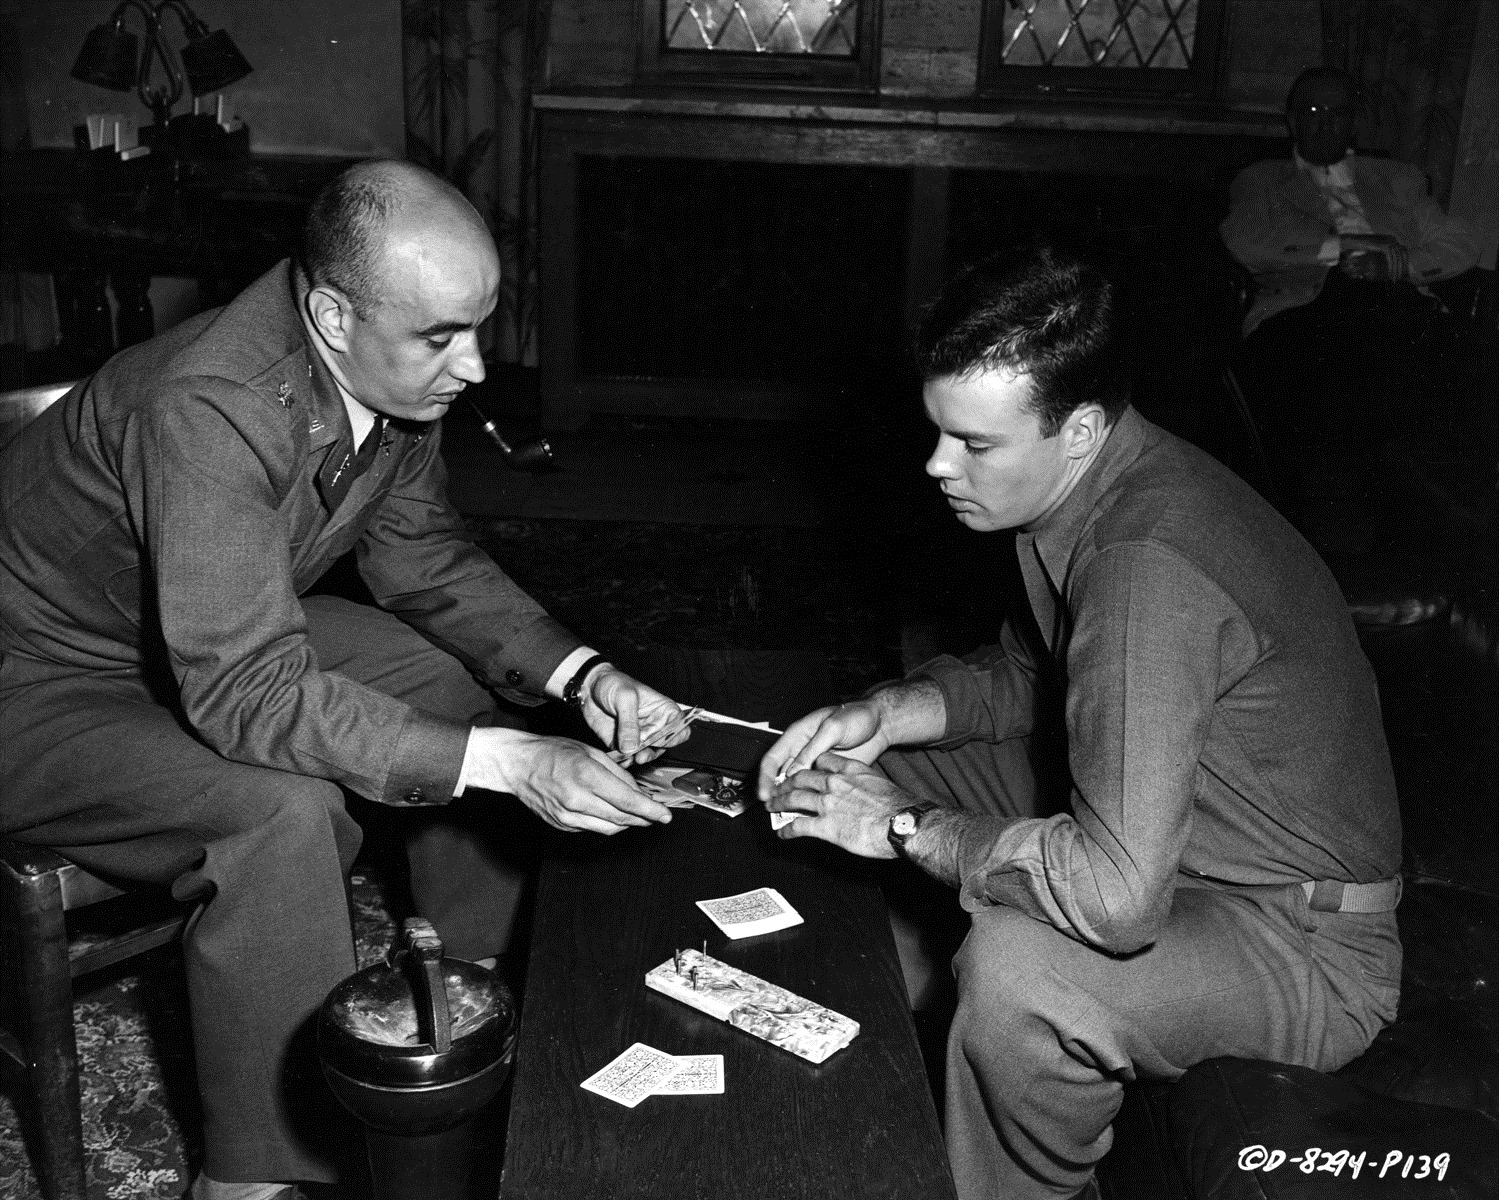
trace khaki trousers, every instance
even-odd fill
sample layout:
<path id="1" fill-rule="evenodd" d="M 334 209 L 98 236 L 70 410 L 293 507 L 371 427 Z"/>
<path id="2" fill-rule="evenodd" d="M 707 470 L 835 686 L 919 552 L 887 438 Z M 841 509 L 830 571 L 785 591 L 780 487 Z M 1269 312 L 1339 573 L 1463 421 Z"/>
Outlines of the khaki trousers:
<path id="1" fill-rule="evenodd" d="M 1172 1080 L 1203 1059 L 1228 1054 L 1334 1070 L 1360 1053 L 1396 1012 L 1402 957 L 1393 913 L 1367 915 L 1312 913 L 1300 886 L 1229 888 L 1181 875 L 1168 919 L 1152 946 L 1127 956 L 1101 952 L 1011 907 L 995 906 L 976 911 L 952 965 L 958 1002 L 947 1046 L 945 1133 L 958 1193 L 962 1200 L 1038 1200 L 1074 1196 L 1112 1145 L 1111 1123 L 1121 1104 L 1123 1084 L 1136 1079 Z M 950 751 L 890 751 L 878 761 L 884 774 L 916 796 L 970 811 L 1012 816 L 1036 815 L 1022 742 L 970 743 Z"/>

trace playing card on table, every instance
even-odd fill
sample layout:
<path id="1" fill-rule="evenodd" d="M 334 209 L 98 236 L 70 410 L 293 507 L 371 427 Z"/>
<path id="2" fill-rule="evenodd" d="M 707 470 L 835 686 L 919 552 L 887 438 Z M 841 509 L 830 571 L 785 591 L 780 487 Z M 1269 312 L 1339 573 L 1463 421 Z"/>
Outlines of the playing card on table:
<path id="1" fill-rule="evenodd" d="M 730 938 L 739 938 L 764 934 L 802 923 L 803 919 L 776 889 L 764 887 L 729 897 L 697 901 L 696 905 Z"/>
<path id="2" fill-rule="evenodd" d="M 678 1070 L 681 1065 L 675 1057 L 638 1042 L 582 1083 L 581 1087 L 630 1108 L 637 1105 Z"/>
<path id="3" fill-rule="evenodd" d="M 697 1095 L 724 1094 L 724 1056 L 720 1054 L 676 1056 L 678 1070 L 655 1089 L 655 1095 Z"/>

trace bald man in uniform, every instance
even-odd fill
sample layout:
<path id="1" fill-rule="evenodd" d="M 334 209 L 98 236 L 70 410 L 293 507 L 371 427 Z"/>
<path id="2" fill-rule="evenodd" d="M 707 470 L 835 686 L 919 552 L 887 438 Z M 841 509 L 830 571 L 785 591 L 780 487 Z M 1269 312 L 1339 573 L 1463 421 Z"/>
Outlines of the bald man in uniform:
<path id="1" fill-rule="evenodd" d="M 325 1147 L 309 1144 L 288 1102 L 287 1072 L 316 1070 L 289 1050 L 329 990 L 356 967 L 344 881 L 362 839 L 345 797 L 423 811 L 409 840 L 413 897 L 455 955 L 481 961 L 503 952 L 520 880 L 501 846 L 446 818 L 455 796 L 514 830 L 523 805 L 556 829 L 607 834 L 669 820 L 669 810 L 639 791 L 622 765 L 581 741 L 532 735 L 494 704 L 493 692 L 523 706 L 563 698 L 627 764 L 681 715 L 677 705 L 614 668 L 548 616 L 473 544 L 445 495 L 439 419 L 463 389 L 485 378 L 476 333 L 497 303 L 500 262 L 481 217 L 455 188 L 408 163 L 366 162 L 343 173 L 312 205 L 299 261 L 279 263 L 229 304 L 120 354 L 39 417 L 0 453 L 0 776 L 0 833 L 56 850 L 89 869 L 123 881 L 162 885 L 196 906 L 183 945 L 207 1146 L 195 1200 L 294 1200 L 298 1182 L 332 1180 Z M 308 592 L 331 564 L 351 549 L 378 608 Z"/>

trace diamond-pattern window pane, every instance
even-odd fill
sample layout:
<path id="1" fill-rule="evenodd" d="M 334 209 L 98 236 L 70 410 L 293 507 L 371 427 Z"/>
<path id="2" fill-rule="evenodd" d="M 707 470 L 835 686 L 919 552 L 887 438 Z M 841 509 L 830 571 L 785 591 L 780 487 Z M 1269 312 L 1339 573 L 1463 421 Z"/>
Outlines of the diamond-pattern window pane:
<path id="1" fill-rule="evenodd" d="M 1189 70 L 1197 23 L 1198 0 L 1012 0 L 1003 6 L 1003 63 L 1014 66 L 1172 70 Z"/>
<path id="2" fill-rule="evenodd" d="M 857 58 L 856 11 L 860 0 L 661 0 L 663 41 L 666 49 L 706 52 L 711 51 L 800 55 L 809 54 L 847 58 Z"/>

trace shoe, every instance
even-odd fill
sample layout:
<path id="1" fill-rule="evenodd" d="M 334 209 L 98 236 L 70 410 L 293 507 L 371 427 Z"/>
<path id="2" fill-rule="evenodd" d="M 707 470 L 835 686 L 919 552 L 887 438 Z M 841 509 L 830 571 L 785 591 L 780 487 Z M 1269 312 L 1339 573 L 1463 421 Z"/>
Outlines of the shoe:
<path id="1" fill-rule="evenodd" d="M 269 1200 L 309 1200 L 296 1184 L 287 1184 L 270 1193 Z M 185 1196 L 183 1200 L 193 1200 L 200 1195 L 201 1188 L 199 1181 L 195 1181 L 193 1186 Z M 210 1180 L 210 1187 L 221 1188 L 232 1185 L 214 1184 Z"/>

